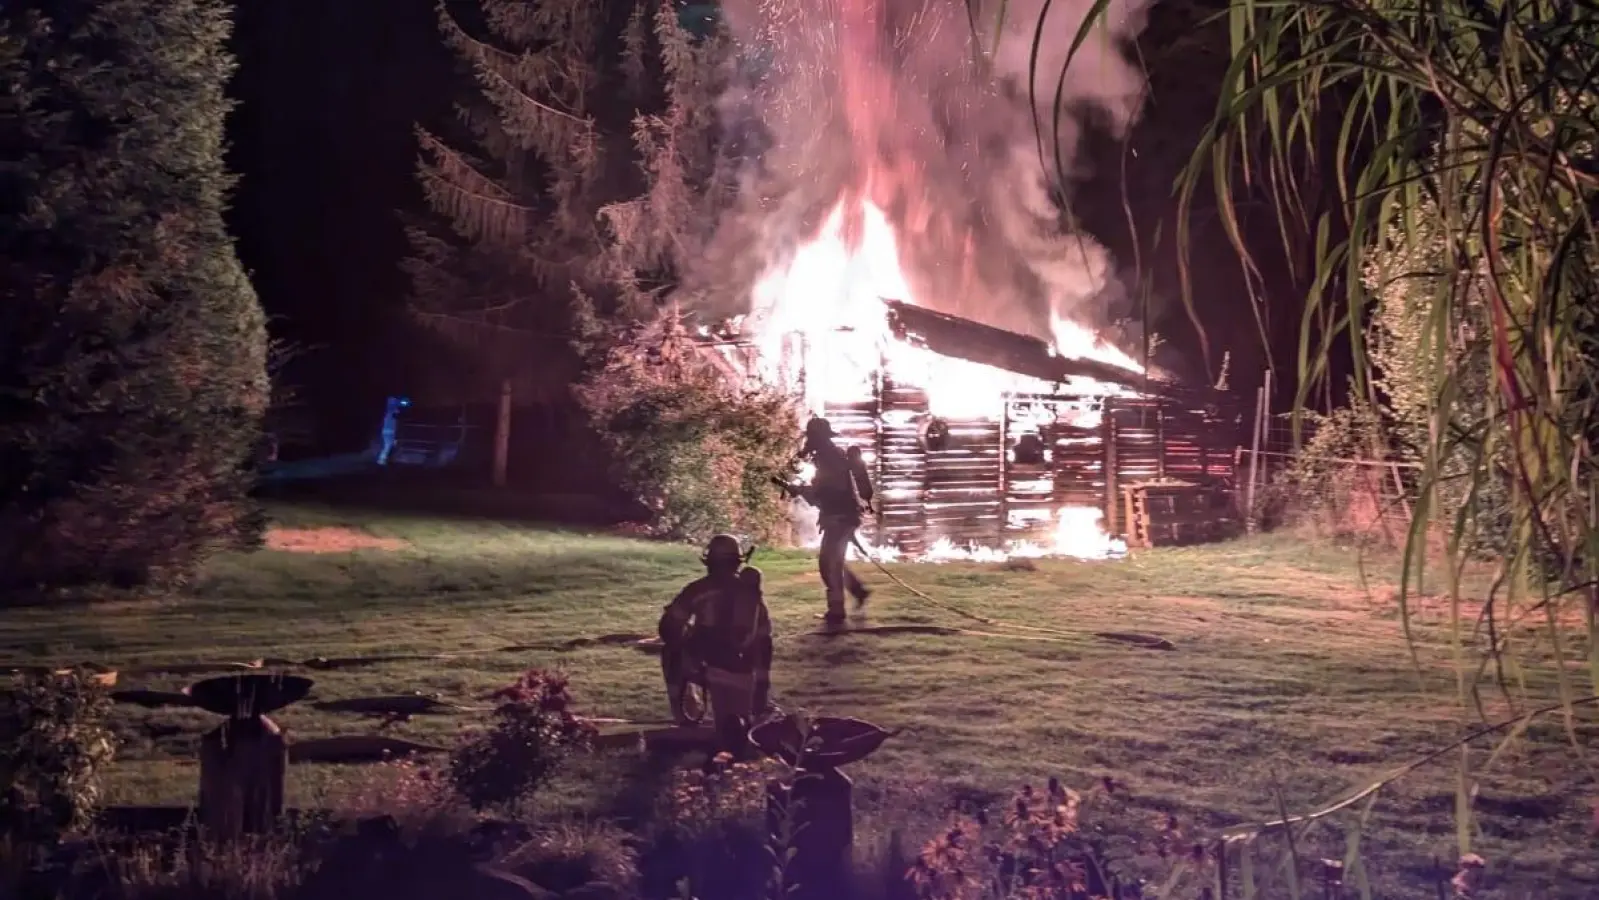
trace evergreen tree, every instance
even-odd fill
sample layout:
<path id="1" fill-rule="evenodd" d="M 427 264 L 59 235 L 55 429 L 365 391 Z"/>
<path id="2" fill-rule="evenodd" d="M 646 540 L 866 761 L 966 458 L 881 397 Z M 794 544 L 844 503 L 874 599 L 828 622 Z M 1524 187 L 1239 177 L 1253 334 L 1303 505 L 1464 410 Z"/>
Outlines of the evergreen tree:
<path id="1" fill-rule="evenodd" d="M 687 28 L 672 0 L 642 0 L 626 6 L 583 0 L 479 0 L 480 23 L 441 16 L 444 37 L 472 68 L 481 91 L 459 111 L 473 151 L 461 150 L 429 131 L 418 131 L 424 158 L 420 173 L 431 206 L 451 228 L 413 231 L 417 254 L 411 263 L 418 313 L 482 359 L 496 378 L 535 376 L 552 382 L 551 361 L 583 365 L 575 397 L 612 455 L 617 482 L 653 512 L 658 533 L 695 540 L 724 529 L 776 540 L 785 512 L 769 481 L 786 474 L 789 452 L 797 443 L 796 415 L 783 396 L 731 384 L 695 352 L 673 312 L 697 303 L 685 285 L 735 194 L 733 142 L 723 140 L 720 117 L 735 55 L 725 31 L 697 7 Z"/>
<path id="2" fill-rule="evenodd" d="M 0 585 L 8 591 L 111 583 L 127 586 L 168 582 L 187 573 L 210 548 L 256 533 L 260 520 L 247 503 L 248 467 L 267 396 L 265 318 L 224 228 L 223 213 L 232 181 L 223 166 L 224 87 L 234 67 L 225 45 L 231 26 L 226 0 L 10 0 L 0 10 L 0 244 Z"/>
<path id="3" fill-rule="evenodd" d="M 574 303 L 593 301 L 603 318 L 648 319 L 660 298 L 677 285 L 683 260 L 692 259 L 714 223 L 714 206 L 729 194 L 717 150 L 717 106 L 729 42 L 718 32 L 697 39 L 682 26 L 673 3 L 648 0 L 626 5 L 579 0 L 479 0 L 470 21 L 441 8 L 441 33 L 474 75 L 478 90 L 458 107 L 459 140 L 419 127 L 420 177 L 435 220 L 411 229 L 415 254 L 409 262 L 417 314 L 477 354 L 499 379 L 570 355 Z"/>

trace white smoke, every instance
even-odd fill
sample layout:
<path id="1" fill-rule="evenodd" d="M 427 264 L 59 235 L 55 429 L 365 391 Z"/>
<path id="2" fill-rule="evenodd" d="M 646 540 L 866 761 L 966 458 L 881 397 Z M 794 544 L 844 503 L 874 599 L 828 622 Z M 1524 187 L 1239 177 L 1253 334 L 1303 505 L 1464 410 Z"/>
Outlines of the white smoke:
<path id="1" fill-rule="evenodd" d="M 1065 65 L 1092 0 L 1054 0 L 1039 31 L 1045 0 L 983 0 L 969 13 L 965 0 L 727 0 L 723 8 L 735 36 L 762 68 L 727 101 L 729 128 L 746 130 L 756 121 L 764 137 L 742 173 L 740 204 L 721 224 L 703 266 L 690 275 L 689 289 L 726 314 L 745 313 L 752 282 L 813 233 L 823 216 L 848 192 L 868 187 L 895 227 L 917 303 L 1047 339 L 1053 315 L 1096 326 L 1121 292 L 1109 254 L 1090 235 L 1070 232 L 1054 197 L 1066 197 L 1067 178 L 1082 172 L 1077 155 L 1083 129 L 1091 116 L 1120 135 L 1137 119 L 1145 93 L 1144 77 L 1126 54 L 1153 0 L 1113 0 Z M 1003 28 L 993 34 L 1000 2 L 1007 2 Z M 1035 123 L 1047 133 L 1041 147 Z"/>

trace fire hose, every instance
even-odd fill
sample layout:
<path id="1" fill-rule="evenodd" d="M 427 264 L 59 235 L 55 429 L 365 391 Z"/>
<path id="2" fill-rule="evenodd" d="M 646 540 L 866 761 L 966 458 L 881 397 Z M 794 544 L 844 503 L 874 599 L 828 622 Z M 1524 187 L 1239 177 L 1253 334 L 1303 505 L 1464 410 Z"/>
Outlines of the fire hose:
<path id="1" fill-rule="evenodd" d="M 905 582 L 889 570 L 866 549 L 857 536 L 852 535 L 851 542 L 877 570 L 897 585 L 926 603 L 950 613 L 991 628 L 1008 629 L 1060 638 L 1078 639 L 1088 637 L 1140 646 L 1150 649 L 1175 650 L 1175 645 L 1170 641 L 1159 636 L 1132 632 L 1078 632 L 1018 624 L 979 615 L 941 601 Z"/>
<path id="2" fill-rule="evenodd" d="M 946 612 L 993 629 L 1017 631 L 1043 636 L 1035 639 L 1059 641 L 1078 640 L 1089 637 L 1152 649 L 1175 650 L 1175 644 L 1159 636 L 1133 632 L 1115 632 L 1101 631 L 1087 632 L 1048 628 L 1009 622 L 977 614 L 940 600 L 904 581 L 892 572 L 864 546 L 857 534 L 851 532 L 851 543 L 873 567 L 896 585 L 927 604 Z M 803 490 L 775 478 L 774 482 L 785 495 L 812 503 Z M 863 511 L 876 514 L 868 503 Z"/>

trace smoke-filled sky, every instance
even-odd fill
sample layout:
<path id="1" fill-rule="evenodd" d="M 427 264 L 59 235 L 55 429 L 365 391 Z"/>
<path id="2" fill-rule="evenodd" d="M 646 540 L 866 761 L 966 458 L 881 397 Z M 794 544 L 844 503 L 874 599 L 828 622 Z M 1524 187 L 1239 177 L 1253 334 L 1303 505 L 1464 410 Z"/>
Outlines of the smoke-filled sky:
<path id="1" fill-rule="evenodd" d="M 1050 193 L 1057 167 L 1072 174 L 1080 135 L 1089 116 L 1120 132 L 1138 116 L 1144 91 L 1143 76 L 1125 55 L 1153 0 L 1111 0 L 1107 17 L 1092 27 L 1062 76 L 1062 68 L 1092 0 L 1054 0 L 1041 32 L 1037 28 L 1043 0 L 986 0 L 970 13 L 965 0 L 728 0 L 724 7 L 737 40 L 770 59 L 760 78 L 728 96 L 728 115 L 757 117 L 768 131 L 765 152 L 748 164 L 740 205 L 724 219 L 696 283 L 717 312 L 746 312 L 752 283 L 809 237 L 839 201 L 869 200 L 885 211 L 894 227 L 916 303 L 1048 339 L 1052 312 L 1083 324 L 1099 324 L 1122 293 L 1107 253 L 1086 233 L 1071 233 Z M 1036 115 L 1028 94 L 1029 72 L 1035 72 Z M 1065 106 L 1057 123 L 1057 94 Z M 1038 34 L 1038 63 L 1031 62 Z"/>

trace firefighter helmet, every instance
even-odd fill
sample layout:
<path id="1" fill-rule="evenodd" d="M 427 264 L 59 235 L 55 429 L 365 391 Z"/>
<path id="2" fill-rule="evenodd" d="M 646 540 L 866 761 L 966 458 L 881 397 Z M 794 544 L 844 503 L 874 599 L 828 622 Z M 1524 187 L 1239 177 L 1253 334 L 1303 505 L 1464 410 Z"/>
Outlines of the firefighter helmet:
<path id="1" fill-rule="evenodd" d="M 702 555 L 702 562 L 709 564 L 713 562 L 737 562 L 742 560 L 743 550 L 737 538 L 732 535 L 723 533 L 713 536 L 708 542 Z"/>
<path id="2" fill-rule="evenodd" d="M 805 428 L 805 432 L 807 440 L 815 440 L 832 438 L 834 433 L 830 422 L 826 419 L 818 416 L 810 419 Z"/>

